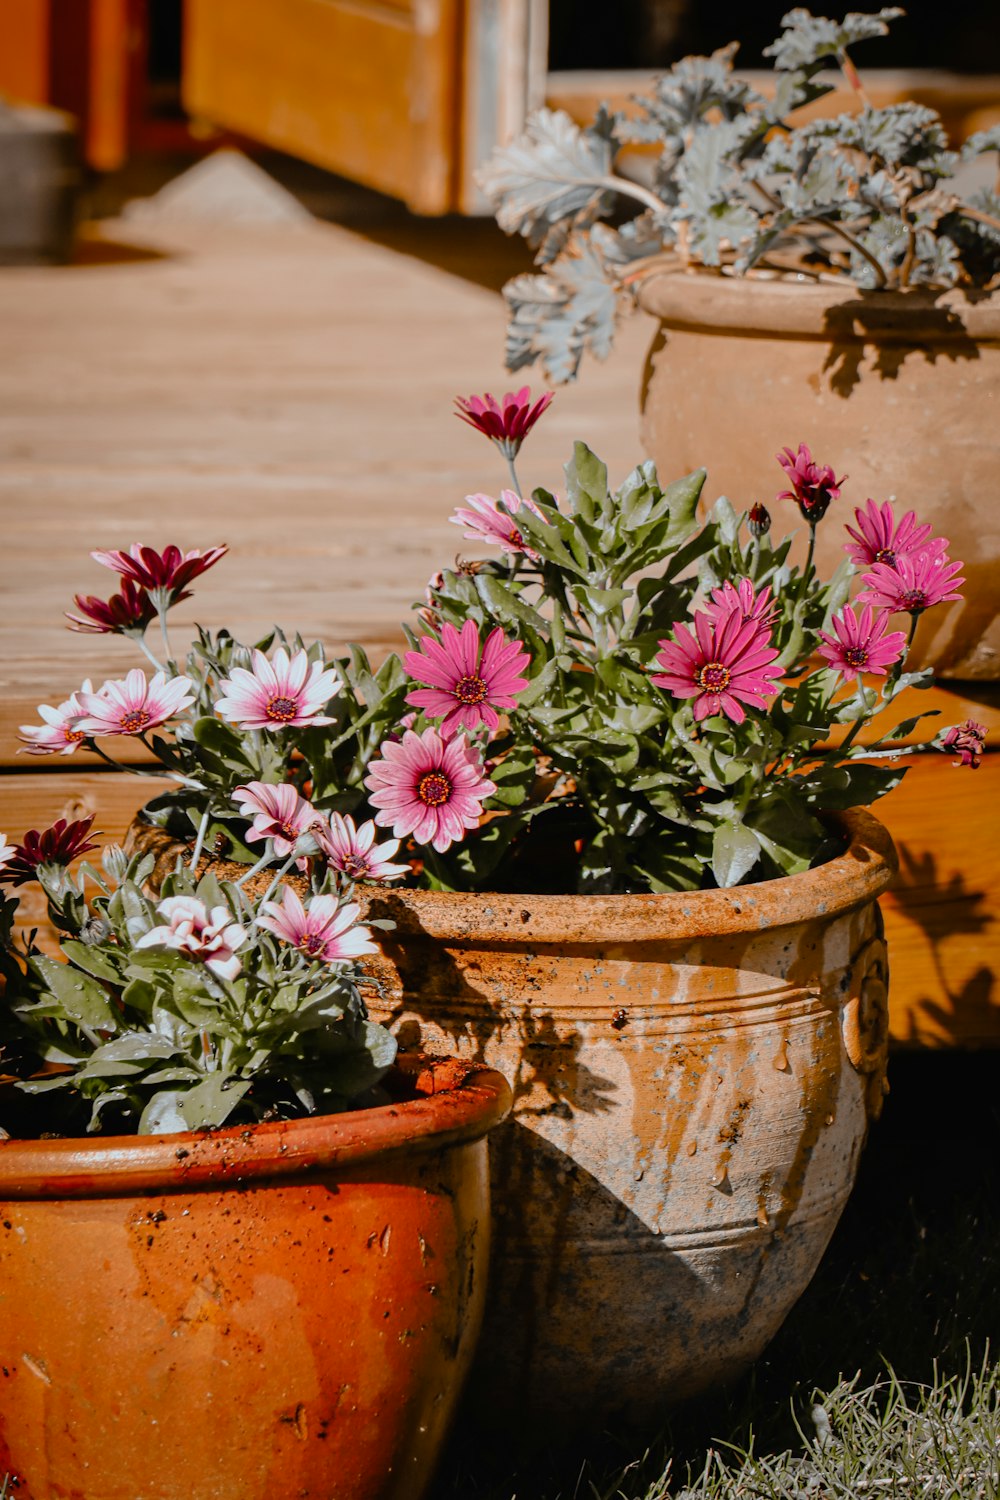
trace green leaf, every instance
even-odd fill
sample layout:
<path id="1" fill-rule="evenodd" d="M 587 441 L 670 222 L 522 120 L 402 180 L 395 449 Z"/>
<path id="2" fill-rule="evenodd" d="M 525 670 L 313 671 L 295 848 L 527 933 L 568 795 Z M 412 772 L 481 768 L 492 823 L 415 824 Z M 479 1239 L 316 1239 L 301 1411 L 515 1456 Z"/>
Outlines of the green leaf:
<path id="1" fill-rule="evenodd" d="M 208 1075 L 193 1088 L 182 1093 L 177 1100 L 176 1108 L 184 1123 L 184 1128 L 196 1130 L 223 1125 L 251 1086 L 251 1082 L 224 1071 L 219 1071 Z"/>
<path id="2" fill-rule="evenodd" d="M 95 945 L 86 944 L 76 939 L 64 939 L 60 946 L 67 959 L 77 968 L 82 969 L 94 977 L 116 985 L 120 983 L 120 972 L 107 955 L 107 951 Z"/>
<path id="3" fill-rule="evenodd" d="M 576 440 L 573 457 L 564 467 L 567 489 L 567 499 L 573 513 L 591 525 L 605 513 L 608 496 L 607 469 L 605 464 L 594 454 L 584 442 Z"/>
<path id="4" fill-rule="evenodd" d="M 89 975 L 74 967 L 41 955 L 36 955 L 32 960 L 32 966 L 58 1004 L 67 1019 L 89 1028 L 116 1030 L 118 1017 L 101 985 Z"/>
<path id="5" fill-rule="evenodd" d="M 753 831 L 744 824 L 727 822 L 719 825 L 715 830 L 712 851 L 712 870 L 719 888 L 727 888 L 738 885 L 750 871 L 760 856 L 761 846 Z"/>

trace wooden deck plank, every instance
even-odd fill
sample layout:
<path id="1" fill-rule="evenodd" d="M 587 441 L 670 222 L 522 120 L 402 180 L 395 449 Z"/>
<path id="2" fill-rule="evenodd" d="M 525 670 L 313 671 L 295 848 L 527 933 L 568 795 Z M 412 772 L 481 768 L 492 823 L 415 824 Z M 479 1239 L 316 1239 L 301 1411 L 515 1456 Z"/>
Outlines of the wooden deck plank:
<path id="1" fill-rule="evenodd" d="M 233 554 L 196 584 L 195 597 L 176 611 L 175 643 L 184 645 L 195 619 L 252 640 L 275 621 L 322 639 L 334 651 L 356 638 L 378 655 L 399 645 L 399 626 L 430 573 L 468 545 L 447 518 L 467 492 L 499 490 L 506 476 L 491 446 L 448 415 L 453 394 L 511 386 L 501 367 L 502 307 L 495 292 L 342 228 L 316 224 L 292 231 L 104 225 L 107 250 L 68 268 L 0 272 L 0 318 L 7 356 L 0 366 L 0 496 L 5 540 L 0 566 L 0 827 L 11 836 L 92 804 L 106 836 L 116 838 L 153 784 L 93 769 L 93 761 L 17 758 L 16 725 L 34 721 L 37 702 L 57 703 L 84 679 L 123 674 L 136 660 L 127 641 L 67 633 L 61 616 L 75 591 L 111 594 L 115 579 L 86 557 L 92 547 L 122 547 L 134 540 L 195 547 L 228 540 Z M 898 1042 L 926 1045 L 1000 1044 L 997 802 L 992 764 L 972 774 L 937 756 L 919 760 L 904 785 L 879 808 L 901 845 L 904 877 L 886 904 L 892 963 L 892 1028 Z M 649 327 L 638 317 L 625 325 L 613 356 L 559 395 L 521 457 L 522 478 L 560 489 L 560 467 L 577 436 L 585 436 L 619 477 L 640 458 L 636 396 Z M 923 694 L 919 706 L 942 708 L 944 724 L 971 716 L 998 725 L 996 688 Z M 441 224 L 449 264 L 458 258 Z"/>

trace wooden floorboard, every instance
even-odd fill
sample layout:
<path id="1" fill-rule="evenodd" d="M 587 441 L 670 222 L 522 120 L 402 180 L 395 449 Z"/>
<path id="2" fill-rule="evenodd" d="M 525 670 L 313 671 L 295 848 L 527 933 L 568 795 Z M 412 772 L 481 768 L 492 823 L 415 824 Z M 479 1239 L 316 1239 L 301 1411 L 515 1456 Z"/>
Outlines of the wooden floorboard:
<path id="1" fill-rule="evenodd" d="M 146 226 L 105 222 L 78 266 L 0 271 L 0 510 L 5 528 L 0 570 L 0 825 L 12 838 L 57 816 L 93 808 L 103 832 L 115 839 L 149 789 L 140 781 L 98 770 L 83 757 L 45 762 L 17 755 L 16 725 L 34 721 L 38 702 L 57 703 L 84 679 L 120 675 L 135 662 L 128 642 L 67 632 L 62 615 L 75 591 L 111 594 L 115 577 L 88 559 L 94 547 L 231 544 L 231 556 L 197 583 L 195 597 L 176 611 L 173 642 L 182 647 L 195 620 L 251 640 L 277 622 L 338 649 L 354 638 L 380 654 L 400 644 L 399 626 L 432 571 L 468 547 L 447 518 L 467 493 L 504 484 L 502 463 L 489 444 L 449 415 L 453 394 L 510 387 L 502 368 L 503 311 L 497 292 L 433 263 L 458 264 L 453 226 L 422 227 L 419 258 L 335 225 L 272 229 Z M 917 1045 L 1000 1044 L 997 795 L 991 770 L 955 771 L 938 756 L 921 762 L 880 810 L 901 845 L 904 875 L 886 907 L 893 967 L 892 1022 L 896 1040 Z M 638 316 L 624 326 L 613 356 L 558 396 L 521 458 L 522 479 L 556 489 L 574 437 L 585 436 L 620 478 L 639 458 L 637 395 L 650 325 Z M 999 723 L 995 691 L 927 695 L 949 723 L 969 715 Z M 28 919 L 42 916 L 29 897 Z"/>

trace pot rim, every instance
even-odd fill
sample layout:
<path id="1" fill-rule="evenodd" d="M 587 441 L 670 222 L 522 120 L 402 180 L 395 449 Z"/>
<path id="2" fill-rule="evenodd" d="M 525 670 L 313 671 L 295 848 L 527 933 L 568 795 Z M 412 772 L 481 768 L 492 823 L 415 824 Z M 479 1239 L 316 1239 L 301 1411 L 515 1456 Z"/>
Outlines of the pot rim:
<path id="1" fill-rule="evenodd" d="M 856 809 L 830 815 L 829 822 L 847 835 L 848 847 L 833 859 L 800 874 L 724 889 L 684 892 L 613 895 L 541 895 L 480 892 L 443 892 L 358 886 L 362 902 L 362 920 L 375 916 L 395 919 L 399 938 L 414 934 L 457 943 L 491 941 L 533 949 L 541 944 L 588 946 L 605 950 L 614 945 L 636 946 L 663 941 L 687 942 L 713 936 L 746 935 L 795 925 L 820 915 L 833 918 L 870 903 L 886 890 L 899 865 L 888 830 L 866 810 Z"/>
<path id="2" fill-rule="evenodd" d="M 223 1188 L 254 1180 L 304 1176 L 307 1172 L 346 1173 L 404 1156 L 426 1154 L 477 1141 L 508 1116 L 512 1100 L 510 1086 L 499 1071 L 451 1057 L 433 1057 L 412 1053 L 398 1056 L 395 1067 L 415 1088 L 419 1097 L 367 1109 L 207 1131 L 161 1135 L 0 1141 L 0 1199 L 105 1198 L 143 1192 L 186 1192 L 196 1188 Z"/>
<path id="3" fill-rule="evenodd" d="M 843 288 L 832 283 L 717 275 L 703 270 L 685 270 L 667 263 L 640 282 L 635 292 L 639 306 L 669 328 L 700 329 L 715 333 L 760 334 L 772 337 L 805 337 L 827 342 L 907 342 L 961 340 L 1000 341 L 1000 296 L 996 292 L 907 290 L 867 291 L 845 281 Z"/>

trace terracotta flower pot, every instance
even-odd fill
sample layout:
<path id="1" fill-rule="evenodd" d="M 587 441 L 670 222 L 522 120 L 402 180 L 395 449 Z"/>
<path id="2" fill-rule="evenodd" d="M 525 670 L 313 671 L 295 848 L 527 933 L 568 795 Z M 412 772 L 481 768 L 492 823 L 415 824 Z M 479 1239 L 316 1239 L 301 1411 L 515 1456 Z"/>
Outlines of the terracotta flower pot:
<path id="1" fill-rule="evenodd" d="M 19 1475 L 18 1500 L 255 1500 L 290 1495 L 326 1500 L 409 1500 L 422 1494 L 469 1361 L 482 1310 L 488 1241 L 486 1132 L 507 1113 L 510 1091 L 498 1074 L 451 1060 L 403 1059 L 399 1103 L 345 1115 L 165 1137 L 7 1141 L 0 1144 L 0 1468 Z"/>
<path id="2" fill-rule="evenodd" d="M 458 1053 L 502 1070 L 514 1085 L 514 1115 L 491 1142 L 494 1214 L 493 1267 L 481 1359 L 472 1378 L 475 1406 L 488 1423 L 561 1427 L 620 1419 L 655 1423 L 670 1402 L 736 1374 L 759 1355 L 812 1277 L 851 1189 L 868 1121 L 882 1105 L 887 1029 L 887 959 L 876 901 L 896 867 L 890 839 L 873 817 L 856 811 L 843 817 L 850 845 L 840 857 L 803 875 L 729 890 L 670 895 L 539 897 L 366 890 L 368 915 L 391 917 L 398 927 L 380 939 L 385 957 L 370 961 L 388 997 L 380 1019 L 391 1019 L 402 1044 Z"/>
<path id="3" fill-rule="evenodd" d="M 843 520 L 870 496 L 880 501 L 892 496 L 952 541 L 951 556 L 965 562 L 964 601 L 925 614 L 916 637 L 916 656 L 948 677 L 1000 678 L 1000 534 L 993 495 L 1000 457 L 997 393 L 1000 388 L 1000 295 L 861 292 L 854 288 L 665 271 L 651 276 L 639 290 L 640 305 L 661 320 L 647 359 L 642 394 L 642 440 L 664 475 L 672 477 L 710 460 L 708 497 L 727 494 L 738 508 L 759 499 L 772 510 L 778 535 L 800 521 L 791 501 L 771 502 L 786 486 L 774 456 L 782 447 L 806 441 L 818 458 L 849 476 Z M 821 567 L 843 560 L 843 534 L 833 511 L 819 530 Z"/>

